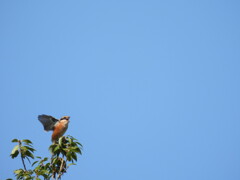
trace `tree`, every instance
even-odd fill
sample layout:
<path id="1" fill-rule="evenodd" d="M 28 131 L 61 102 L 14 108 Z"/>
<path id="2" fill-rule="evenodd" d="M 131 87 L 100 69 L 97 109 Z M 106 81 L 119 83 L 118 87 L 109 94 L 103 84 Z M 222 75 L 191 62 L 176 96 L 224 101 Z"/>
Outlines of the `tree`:
<path id="1" fill-rule="evenodd" d="M 26 139 L 22 140 L 14 139 L 11 141 L 14 143 L 18 143 L 12 150 L 10 155 L 13 159 L 20 156 L 23 166 L 23 168 L 15 170 L 14 173 L 17 179 L 18 180 L 40 180 L 41 176 L 45 180 L 51 180 L 49 179 L 57 180 L 61 179 L 64 174 L 67 173 L 68 168 L 72 165 L 76 165 L 75 162 L 77 162 L 77 154 L 82 154 L 82 146 L 76 139 L 71 136 L 62 136 L 58 141 L 58 142 L 53 144 L 48 147 L 51 153 L 51 158 L 45 157 L 43 158 L 38 156 L 34 156 L 35 149 L 33 148 L 33 144 L 30 140 Z M 26 158 L 30 164 L 32 169 L 28 169 L 25 162 Z M 30 159 L 35 160 L 32 164 Z"/>

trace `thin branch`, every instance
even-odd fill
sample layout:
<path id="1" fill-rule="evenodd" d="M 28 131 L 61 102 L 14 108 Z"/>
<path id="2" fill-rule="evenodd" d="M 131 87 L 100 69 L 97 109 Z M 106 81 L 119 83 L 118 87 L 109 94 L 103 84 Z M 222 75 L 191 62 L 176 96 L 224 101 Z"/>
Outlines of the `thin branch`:
<path id="1" fill-rule="evenodd" d="M 19 143 L 19 149 L 21 156 L 22 163 L 24 167 L 24 170 L 27 171 L 26 167 L 23 156 L 22 152 L 21 147 L 22 144 L 20 140 L 18 141 Z"/>
<path id="2" fill-rule="evenodd" d="M 63 173 L 61 173 L 63 169 L 64 159 L 64 155 L 61 160 L 61 164 L 59 172 L 56 180 L 58 180 L 60 177 L 61 179 L 61 177 Z"/>
<path id="3" fill-rule="evenodd" d="M 52 172 L 52 179 L 55 180 L 55 173 L 53 163 L 53 159 L 54 155 L 52 154 L 51 158 L 51 162 Z"/>

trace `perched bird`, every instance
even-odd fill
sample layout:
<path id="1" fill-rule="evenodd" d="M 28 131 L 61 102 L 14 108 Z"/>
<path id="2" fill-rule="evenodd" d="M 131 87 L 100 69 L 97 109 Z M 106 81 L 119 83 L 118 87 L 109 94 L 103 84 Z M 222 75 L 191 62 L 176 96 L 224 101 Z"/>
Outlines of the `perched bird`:
<path id="1" fill-rule="evenodd" d="M 66 131 L 68 127 L 70 116 L 64 116 L 59 120 L 51 116 L 42 114 L 44 115 L 38 115 L 38 120 L 42 123 L 45 131 L 53 131 L 52 136 L 52 142 L 55 143 Z"/>

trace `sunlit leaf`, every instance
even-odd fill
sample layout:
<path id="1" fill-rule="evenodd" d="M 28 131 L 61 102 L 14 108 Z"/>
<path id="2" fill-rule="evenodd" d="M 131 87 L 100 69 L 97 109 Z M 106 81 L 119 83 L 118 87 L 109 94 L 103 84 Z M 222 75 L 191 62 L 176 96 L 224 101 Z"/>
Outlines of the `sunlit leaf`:
<path id="1" fill-rule="evenodd" d="M 63 135 L 60 139 L 59 137 L 59 145 L 62 146 L 62 144 L 64 136 Z"/>
<path id="2" fill-rule="evenodd" d="M 35 171 L 37 171 L 41 169 L 41 166 L 37 166 L 35 169 Z"/>
<path id="3" fill-rule="evenodd" d="M 54 149 L 53 152 L 57 152 L 55 151 L 60 150 L 58 149 L 60 148 L 58 144 Z"/>
<path id="4" fill-rule="evenodd" d="M 33 152 L 34 151 L 36 150 L 34 149 L 33 148 L 26 145 L 27 146 L 21 146 L 21 149 L 24 151 L 28 151 L 28 150 Z"/>
<path id="5" fill-rule="evenodd" d="M 19 169 L 14 171 L 15 174 L 19 174 L 19 173 L 23 172 L 23 169 Z"/>
<path id="6" fill-rule="evenodd" d="M 67 167 L 70 167 L 72 165 L 77 165 L 75 163 L 71 163 L 67 165 L 69 166 Z"/>
<path id="7" fill-rule="evenodd" d="M 81 154 L 81 151 L 79 147 L 74 147 L 70 149 L 73 150 L 71 151 Z"/>
<path id="8" fill-rule="evenodd" d="M 13 149 L 10 155 L 13 159 L 14 158 L 18 156 L 19 152 L 19 145 L 16 145 Z"/>
<path id="9" fill-rule="evenodd" d="M 71 145 L 73 142 L 73 140 L 69 137 L 67 137 L 68 140 Z"/>

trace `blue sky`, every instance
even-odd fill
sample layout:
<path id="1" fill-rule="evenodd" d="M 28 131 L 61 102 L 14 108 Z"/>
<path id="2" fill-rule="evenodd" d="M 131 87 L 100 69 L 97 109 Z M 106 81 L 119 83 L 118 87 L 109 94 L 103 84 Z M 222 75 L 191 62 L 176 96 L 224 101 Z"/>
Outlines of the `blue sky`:
<path id="1" fill-rule="evenodd" d="M 48 149 L 51 133 L 44 132 L 42 126 L 37 119 L 38 114 L 48 114 L 58 118 L 64 115 L 72 116 L 67 133 L 78 139 L 84 145 L 83 156 L 79 158 L 78 165 L 71 168 L 63 179 L 143 180 L 149 179 L 174 180 L 240 180 L 240 110 L 240 82 L 240 2 L 235 0 L 167 1 L 142 0 L 102 1 L 32 1 L 28 0 L 20 1 L 1 0 L 0 5 L 0 51 L 1 69 L 0 73 L 1 85 L 1 115 L 2 121 L 0 157 L 1 165 L 0 179 L 13 178 L 13 170 L 22 167 L 20 159 L 12 160 L 9 156 L 13 145 L 10 141 L 14 138 L 22 139 L 27 138 L 32 140 L 37 151 L 36 155 L 49 156 Z"/>

